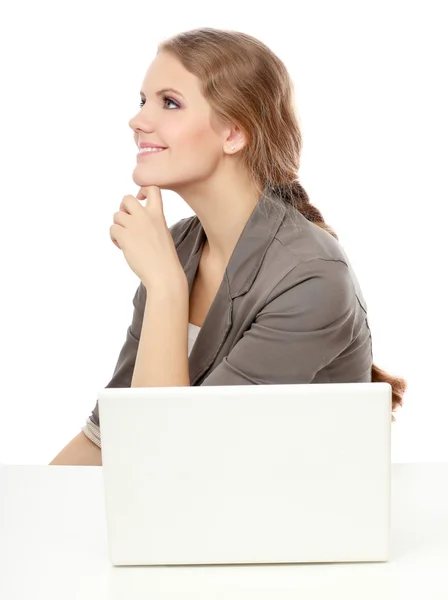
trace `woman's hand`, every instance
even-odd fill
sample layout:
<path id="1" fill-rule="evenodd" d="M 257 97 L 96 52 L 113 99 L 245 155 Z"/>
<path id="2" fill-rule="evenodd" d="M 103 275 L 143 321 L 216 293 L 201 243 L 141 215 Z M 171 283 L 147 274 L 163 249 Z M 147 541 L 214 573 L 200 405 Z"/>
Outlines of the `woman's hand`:
<path id="1" fill-rule="evenodd" d="M 158 290 L 172 290 L 178 292 L 188 291 L 188 285 L 186 277 L 178 258 L 173 239 L 165 220 L 160 189 L 158 186 L 141 187 L 136 197 L 129 195 L 124 196 L 118 212 L 114 213 L 114 223 L 110 228 L 110 237 L 114 244 L 123 251 L 124 256 L 130 267 L 139 278 L 147 289 Z M 143 207 L 139 201 L 146 198 L 146 203 Z"/>

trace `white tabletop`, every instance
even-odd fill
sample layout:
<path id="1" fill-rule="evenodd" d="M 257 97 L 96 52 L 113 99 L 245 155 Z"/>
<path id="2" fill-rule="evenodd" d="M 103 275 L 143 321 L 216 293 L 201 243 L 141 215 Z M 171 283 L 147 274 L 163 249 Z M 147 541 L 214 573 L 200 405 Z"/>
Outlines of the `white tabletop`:
<path id="1" fill-rule="evenodd" d="M 101 467 L 70 466 L 0 466 L 0 598 L 6 600 L 76 600 L 194 599 L 219 600 L 258 599 L 351 600 L 448 599 L 448 464 L 392 464 L 392 559 L 386 563 L 355 563 L 278 565 L 113 567 L 108 558 L 102 472 Z"/>

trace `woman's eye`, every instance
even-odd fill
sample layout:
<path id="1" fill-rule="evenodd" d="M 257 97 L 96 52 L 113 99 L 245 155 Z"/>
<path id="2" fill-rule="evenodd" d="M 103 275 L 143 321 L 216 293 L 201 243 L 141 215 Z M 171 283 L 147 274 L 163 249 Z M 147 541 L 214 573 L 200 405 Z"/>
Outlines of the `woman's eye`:
<path id="1" fill-rule="evenodd" d="M 172 99 L 168 97 L 164 96 L 163 99 L 165 103 L 166 101 L 170 102 L 176 106 L 176 108 L 179 108 L 179 104 Z"/>
<path id="2" fill-rule="evenodd" d="M 176 108 L 180 108 L 177 102 L 170 98 L 166 96 L 163 96 L 163 101 L 166 102 L 168 101 L 169 102 L 175 105 Z M 140 104 L 140 108 L 142 108 L 144 104 L 144 101 L 141 101 Z"/>

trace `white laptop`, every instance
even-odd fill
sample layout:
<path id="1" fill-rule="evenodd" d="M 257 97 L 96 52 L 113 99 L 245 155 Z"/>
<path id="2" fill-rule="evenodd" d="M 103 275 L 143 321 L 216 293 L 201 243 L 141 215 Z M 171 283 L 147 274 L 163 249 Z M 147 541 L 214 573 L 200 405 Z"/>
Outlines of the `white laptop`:
<path id="1" fill-rule="evenodd" d="M 102 448 L 103 475 L 109 556 L 112 565 L 177 565 L 352 562 L 388 561 L 390 544 L 391 446 L 392 387 L 386 383 L 346 383 L 342 384 L 309 384 L 122 388 L 104 388 L 98 393 Z"/>

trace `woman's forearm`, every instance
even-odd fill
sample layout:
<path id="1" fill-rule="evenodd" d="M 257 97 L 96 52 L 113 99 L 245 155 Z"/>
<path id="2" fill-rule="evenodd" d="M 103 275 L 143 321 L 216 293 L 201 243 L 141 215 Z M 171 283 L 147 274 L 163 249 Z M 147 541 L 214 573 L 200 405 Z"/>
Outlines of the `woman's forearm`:
<path id="1" fill-rule="evenodd" d="M 190 386 L 188 359 L 188 336 L 189 298 L 184 294 L 151 292 L 147 297 L 141 333 L 132 380 L 131 387 L 176 386 Z"/>
<path id="2" fill-rule="evenodd" d="M 79 465 L 102 466 L 102 454 L 101 449 L 82 432 L 80 432 L 67 444 L 49 464 L 50 465 Z"/>

